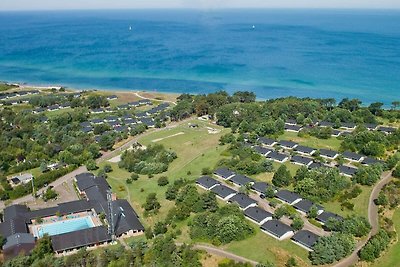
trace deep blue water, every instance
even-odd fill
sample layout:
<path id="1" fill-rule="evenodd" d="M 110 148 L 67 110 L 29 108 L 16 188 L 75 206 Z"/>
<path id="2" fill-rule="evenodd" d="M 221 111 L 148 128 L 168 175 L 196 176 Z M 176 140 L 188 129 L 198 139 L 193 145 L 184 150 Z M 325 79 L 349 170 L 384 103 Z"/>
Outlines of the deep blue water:
<path id="1" fill-rule="evenodd" d="M 128 10 L 121 11 L 19 12 L 0 12 L 0 80 L 31 83 L 39 85 L 61 85 L 78 88 L 121 89 L 144 89 L 171 92 L 205 93 L 220 89 L 231 90 L 253 90 L 260 99 L 291 95 L 317 97 L 358 97 L 366 103 L 381 101 L 387 104 L 400 99 L 400 11 L 278 10 L 228 10 L 222 11 L 166 10 Z"/>

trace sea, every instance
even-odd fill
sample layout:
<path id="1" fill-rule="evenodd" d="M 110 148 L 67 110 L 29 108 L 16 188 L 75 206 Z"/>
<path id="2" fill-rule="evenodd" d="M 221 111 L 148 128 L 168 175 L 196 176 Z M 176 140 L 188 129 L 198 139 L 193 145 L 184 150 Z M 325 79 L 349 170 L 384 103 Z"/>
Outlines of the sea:
<path id="1" fill-rule="evenodd" d="M 154 10 L 124 10 L 0 12 L 0 80 L 38 85 L 57 85 L 77 89 L 146 90 L 165 92 L 203 94 L 220 90 L 228 91 L 247 90 L 255 92 L 259 99 L 268 99 L 287 96 L 326 98 L 359 98 L 364 104 L 379 101 L 390 107 L 391 101 L 400 101 L 400 10 L 267 10 L 263 9 L 201 10 Z"/>

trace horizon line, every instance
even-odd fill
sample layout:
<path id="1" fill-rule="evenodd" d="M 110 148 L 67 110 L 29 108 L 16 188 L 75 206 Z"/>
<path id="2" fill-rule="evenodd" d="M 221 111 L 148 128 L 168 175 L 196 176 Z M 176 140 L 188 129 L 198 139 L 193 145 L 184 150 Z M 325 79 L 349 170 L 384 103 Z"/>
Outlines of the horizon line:
<path id="1" fill-rule="evenodd" d="M 163 10 L 167 11 L 176 10 L 184 10 L 207 11 L 239 10 L 288 10 L 292 11 L 301 10 L 311 10 L 315 11 L 319 10 L 324 11 L 368 11 L 400 11 L 400 7 L 392 7 L 394 8 L 386 7 L 212 7 L 208 8 L 196 7 L 161 7 L 157 8 L 153 7 L 142 7 L 138 8 L 132 7 L 127 8 L 121 7 L 116 8 L 77 8 L 55 9 L 0 9 L 0 12 L 43 12 L 66 11 L 128 11 L 151 10 Z"/>

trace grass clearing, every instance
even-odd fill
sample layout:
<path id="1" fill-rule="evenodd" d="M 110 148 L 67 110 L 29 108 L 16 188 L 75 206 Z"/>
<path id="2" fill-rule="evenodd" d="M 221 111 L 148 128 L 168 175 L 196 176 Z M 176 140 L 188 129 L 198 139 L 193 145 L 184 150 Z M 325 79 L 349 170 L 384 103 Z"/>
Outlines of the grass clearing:
<path id="1" fill-rule="evenodd" d="M 224 129 L 218 126 L 203 122 L 195 121 L 200 126 L 197 128 L 189 128 L 187 124 L 183 124 L 174 128 L 169 128 L 162 131 L 152 133 L 139 139 L 140 143 L 146 146 L 153 143 L 154 140 L 159 140 L 157 144 L 163 144 L 165 148 L 170 149 L 176 152 L 178 157 L 170 165 L 168 171 L 150 178 L 146 175 L 140 175 L 139 179 L 131 184 L 126 184 L 126 179 L 130 177 L 130 173 L 123 169 L 119 168 L 117 163 L 105 162 L 99 165 L 110 164 L 114 170 L 108 174 L 108 181 L 116 193 L 119 198 L 126 198 L 132 205 L 138 213 L 142 220 L 145 226 L 152 226 L 158 221 L 164 219 L 167 214 L 168 210 L 174 206 L 174 202 L 165 199 L 165 193 L 167 186 L 161 187 L 157 185 L 157 179 L 161 176 L 167 176 L 170 183 L 180 178 L 185 178 L 193 180 L 199 177 L 203 168 L 213 168 L 222 157 L 221 154 L 225 147 L 218 146 L 220 136 L 228 132 L 230 129 Z M 143 214 L 144 211 L 141 206 L 145 203 L 148 193 L 156 193 L 157 197 L 161 204 L 161 208 L 156 216 L 144 217 Z M 209 134 L 205 127 L 212 127 L 221 130 L 218 134 Z M 185 133 L 179 135 L 171 136 L 181 132 Z"/>
<path id="2" fill-rule="evenodd" d="M 368 215 L 368 208 L 369 198 L 372 190 L 372 186 L 362 186 L 358 185 L 361 187 L 362 191 L 360 195 L 353 199 L 349 200 L 349 202 L 354 204 L 354 209 L 352 210 L 344 209 L 343 211 L 342 209 L 339 202 L 337 201 L 331 201 L 323 204 L 325 208 L 329 211 L 336 213 L 343 216 L 346 216 L 354 214 L 366 217 L 367 219 Z"/>
<path id="3" fill-rule="evenodd" d="M 391 246 L 384 254 L 372 264 L 369 266 L 378 267 L 391 267 L 398 266 L 398 265 L 400 261 L 400 241 L 399 243 L 400 237 L 400 207 L 399 209 L 398 207 L 393 216 L 393 221 L 394 225 L 397 235 L 397 239 L 396 243 Z"/>
<path id="4" fill-rule="evenodd" d="M 277 240 L 262 232 L 259 228 L 256 227 L 256 234 L 242 241 L 236 241 L 224 246 L 224 249 L 235 254 L 260 262 L 267 260 L 274 263 L 278 266 L 284 266 L 288 258 L 292 256 L 296 258 L 299 266 L 311 266 L 310 262 L 308 258 L 308 251 L 290 241 L 290 239 L 281 241 Z"/>
<path id="5" fill-rule="evenodd" d="M 340 145 L 342 141 L 334 137 L 332 137 L 328 139 L 319 139 L 315 137 L 311 136 L 303 137 L 299 137 L 297 133 L 293 132 L 286 132 L 278 138 L 284 140 L 288 140 L 296 142 L 302 145 L 311 147 L 316 148 L 323 148 L 338 151 L 340 147 Z"/>

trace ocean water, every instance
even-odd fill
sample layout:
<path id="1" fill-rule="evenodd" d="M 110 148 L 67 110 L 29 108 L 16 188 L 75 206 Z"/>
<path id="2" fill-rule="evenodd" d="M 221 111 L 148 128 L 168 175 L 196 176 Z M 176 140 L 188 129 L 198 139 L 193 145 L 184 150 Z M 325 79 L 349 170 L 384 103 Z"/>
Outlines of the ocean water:
<path id="1" fill-rule="evenodd" d="M 61 85 L 79 89 L 88 88 L 128 90 L 146 89 L 167 92 L 177 92 L 206 93 L 222 89 L 232 92 L 236 90 L 250 90 L 255 92 L 259 98 L 266 99 L 291 95 L 303 97 L 357 97 L 365 103 L 380 101 L 388 105 L 395 100 L 400 100 L 400 11 L 308 10 L 127 10 L 119 11 L 17 12 L 0 12 L 0 81 L 23 82 L 39 85 Z"/>

